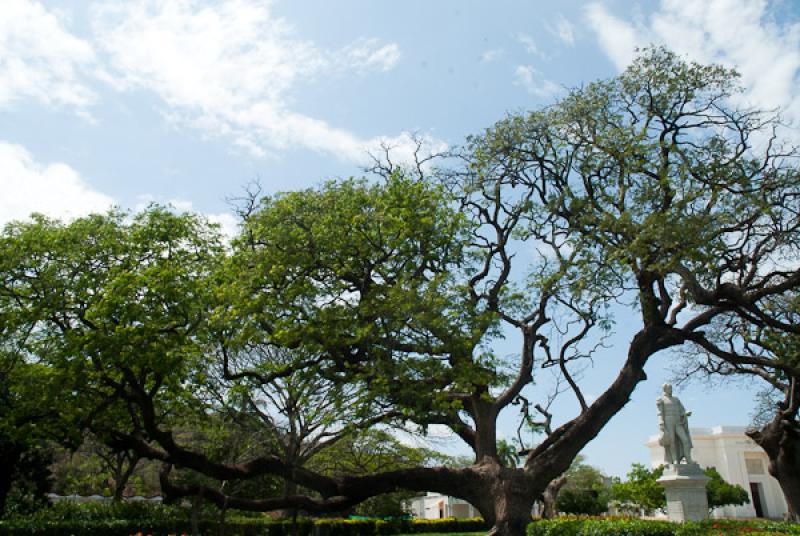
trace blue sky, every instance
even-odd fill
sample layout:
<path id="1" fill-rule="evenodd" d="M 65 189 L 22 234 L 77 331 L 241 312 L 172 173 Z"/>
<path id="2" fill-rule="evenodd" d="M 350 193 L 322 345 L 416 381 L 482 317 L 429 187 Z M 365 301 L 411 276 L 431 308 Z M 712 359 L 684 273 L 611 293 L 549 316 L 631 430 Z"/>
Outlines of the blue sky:
<path id="1" fill-rule="evenodd" d="M 737 66 L 747 89 L 738 102 L 768 108 L 781 107 L 787 121 L 800 120 L 800 2 L 755 0 L 546 2 L 542 1 L 292 1 L 53 1 L 0 0 L 0 223 L 37 211 L 66 218 L 116 205 L 133 209 L 154 200 L 202 212 L 231 230 L 235 222 L 224 199 L 238 194 L 246 183 L 258 178 L 268 192 L 312 186 L 327 178 L 359 175 L 368 151 L 388 142 L 399 160 L 409 153 L 410 132 L 424 138 L 431 149 L 457 145 L 510 112 L 538 107 L 554 101 L 566 88 L 616 74 L 629 62 L 637 46 L 661 43 L 694 60 Z M 628 406 L 586 450 L 588 461 L 613 474 L 624 474 L 632 461 L 648 462 L 644 441 L 656 431 L 655 399 L 668 373 L 669 356 L 658 356 L 649 366 L 650 380 L 639 388 Z M 747 425 L 755 387 L 744 385 L 715 390 L 696 384 L 679 393 L 693 413 L 692 426 Z M 589 394 L 598 394 L 616 372 L 631 325 L 622 311 L 613 345 L 584 376 Z M 510 415 L 503 419 L 505 435 L 514 435 Z"/>

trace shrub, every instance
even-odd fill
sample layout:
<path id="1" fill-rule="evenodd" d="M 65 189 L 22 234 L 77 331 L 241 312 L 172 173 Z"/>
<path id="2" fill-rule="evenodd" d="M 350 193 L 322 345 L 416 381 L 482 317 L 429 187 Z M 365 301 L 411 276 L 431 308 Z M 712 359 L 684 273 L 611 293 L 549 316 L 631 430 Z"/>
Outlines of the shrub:
<path id="1" fill-rule="evenodd" d="M 614 535 L 633 536 L 671 536 L 675 535 L 676 524 L 665 521 L 654 521 L 631 518 L 610 520 L 589 518 L 567 518 L 569 519 L 538 520 L 528 526 L 528 536 L 610 536 Z M 685 536 L 689 536 L 688 532 Z"/>
<path id="2" fill-rule="evenodd" d="M 450 518 L 444 518 L 442 519 L 416 519 L 411 522 L 409 532 L 414 533 L 447 533 L 472 532 L 488 530 L 489 526 L 482 518 L 466 518 L 462 519 Z"/>
<path id="3" fill-rule="evenodd" d="M 774 536 L 783 535 L 800 535 L 800 526 L 782 522 L 755 520 L 742 521 L 726 520 L 709 520 L 698 522 L 675 523 L 666 521 L 629 518 L 615 519 L 570 517 L 551 520 L 538 520 L 528 525 L 527 536 L 689 536 L 753 536 L 757 534 Z"/>
<path id="4" fill-rule="evenodd" d="M 109 536 L 129 536 L 141 533 L 145 535 L 164 536 L 171 534 L 189 534 L 191 530 L 188 510 L 173 506 L 165 506 L 149 503 L 88 503 L 82 504 L 63 502 L 29 516 L 19 516 L 0 523 L 0 536 L 85 536 L 101 534 Z M 486 530 L 487 524 L 480 518 L 466 519 L 449 518 L 432 520 L 390 519 L 312 519 L 300 518 L 296 521 L 298 536 L 386 536 L 396 534 L 474 532 Z M 274 520 L 266 517 L 232 513 L 226 517 L 226 535 L 231 536 L 293 536 L 293 522 L 289 520 Z M 213 534 L 217 532 L 219 524 L 216 516 L 204 516 L 198 521 L 203 534 Z"/>

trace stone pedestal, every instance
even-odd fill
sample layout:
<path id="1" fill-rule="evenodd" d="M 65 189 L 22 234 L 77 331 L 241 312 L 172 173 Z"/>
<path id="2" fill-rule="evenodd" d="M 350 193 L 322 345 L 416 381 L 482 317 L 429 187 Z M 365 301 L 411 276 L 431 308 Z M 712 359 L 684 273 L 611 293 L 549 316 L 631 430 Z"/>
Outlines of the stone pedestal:
<path id="1" fill-rule="evenodd" d="M 665 464 L 663 476 L 657 481 L 665 488 L 666 495 L 667 513 L 669 520 L 681 522 L 691 520 L 700 520 L 708 518 L 708 505 L 706 491 L 706 484 L 710 479 L 703 472 L 698 463 L 682 463 L 678 464 Z"/>

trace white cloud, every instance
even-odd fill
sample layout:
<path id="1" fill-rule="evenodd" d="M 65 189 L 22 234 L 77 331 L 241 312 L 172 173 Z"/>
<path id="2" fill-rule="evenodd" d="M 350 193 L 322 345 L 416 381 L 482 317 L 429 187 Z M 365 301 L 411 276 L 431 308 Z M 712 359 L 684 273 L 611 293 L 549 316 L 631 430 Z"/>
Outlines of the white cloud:
<path id="1" fill-rule="evenodd" d="M 480 59 L 481 63 L 489 63 L 494 61 L 499 58 L 503 55 L 503 49 L 491 49 L 486 51 L 481 54 Z"/>
<path id="2" fill-rule="evenodd" d="M 16 220 L 26 220 L 34 211 L 53 218 L 68 220 L 92 213 L 104 212 L 118 204 L 113 198 L 94 189 L 75 169 L 64 163 L 42 163 L 37 161 L 25 147 L 0 140 L 0 190 L 5 194 L 0 197 L 0 225 Z M 212 223 L 218 224 L 224 236 L 231 238 L 238 233 L 238 219 L 229 212 L 203 214 Z M 184 199 L 171 199 L 165 202 L 181 212 L 195 212 L 192 202 Z M 157 199 L 150 195 L 139 195 L 133 212 L 141 211 Z"/>
<path id="3" fill-rule="evenodd" d="M 137 202 L 134 206 L 133 211 L 138 212 L 142 211 L 152 204 L 156 203 L 170 207 L 178 212 L 191 212 L 203 215 L 211 223 L 218 225 L 222 235 L 228 239 L 232 239 L 238 234 L 239 228 L 239 220 L 232 214 L 228 212 L 210 213 L 201 213 L 195 210 L 193 201 L 180 198 L 172 198 L 165 201 L 159 199 L 151 194 L 142 194 L 137 197 Z"/>
<path id="4" fill-rule="evenodd" d="M 83 80 L 84 72 L 94 68 L 95 56 L 90 44 L 71 34 L 64 26 L 56 13 L 47 10 L 40 3 L 27 0 L 3 0 L 0 18 L 0 108 L 5 107 L 17 100 L 25 98 L 34 98 L 48 105 L 62 105 L 73 106 L 84 113 L 86 108 L 95 101 L 96 96 Z"/>
<path id="5" fill-rule="evenodd" d="M 366 150 L 377 140 L 366 140 L 346 130 L 293 110 L 289 92 L 300 83 L 342 71 L 389 70 L 400 60 L 400 50 L 396 44 L 381 44 L 375 39 L 359 39 L 337 51 L 327 51 L 297 37 L 289 24 L 272 13 L 269 3 L 240 0 L 202 6 L 192 0 L 164 2 L 140 0 L 135 2 L 108 2 L 94 10 L 93 23 L 98 39 L 110 60 L 112 81 L 119 88 L 142 88 L 155 92 L 169 107 L 169 118 L 198 129 L 208 135 L 229 137 L 234 144 L 260 156 L 294 145 L 333 154 L 342 159 L 361 162 L 365 160 Z"/>
<path id="6" fill-rule="evenodd" d="M 573 46 L 575 42 L 574 31 L 574 27 L 572 23 L 562 15 L 560 14 L 556 23 L 555 28 L 553 28 L 548 25 L 548 30 L 561 41 L 569 46 Z"/>
<path id="7" fill-rule="evenodd" d="M 370 139 L 366 146 L 369 154 L 378 157 L 385 157 L 385 149 L 389 149 L 389 156 L 393 163 L 409 165 L 415 163 L 415 159 L 424 160 L 429 156 L 443 153 L 449 148 L 446 143 L 429 135 L 412 134 L 406 132 L 394 137 L 381 136 Z M 429 161 L 422 168 L 429 169 L 433 162 Z"/>
<path id="8" fill-rule="evenodd" d="M 523 33 L 517 36 L 517 41 L 525 47 L 526 52 L 540 56 L 542 56 L 542 52 L 539 50 L 537 45 L 534 39 L 529 35 Z"/>
<path id="9" fill-rule="evenodd" d="M 229 239 L 235 238 L 239 231 L 239 220 L 231 214 L 226 212 L 216 213 L 207 214 L 206 216 L 210 222 L 219 225 L 221 233 Z"/>
<path id="10" fill-rule="evenodd" d="M 629 64 L 633 58 L 638 44 L 635 30 L 631 25 L 609 13 L 603 5 L 598 3 L 591 3 L 586 8 L 585 12 L 591 28 L 596 32 L 602 48 L 620 70 Z"/>
<path id="11" fill-rule="evenodd" d="M 530 93 L 538 97 L 544 98 L 553 96 L 559 92 L 561 88 L 553 82 L 543 77 L 541 73 L 531 66 L 520 65 L 515 68 L 515 75 L 516 83 L 522 86 Z"/>
<path id="12" fill-rule="evenodd" d="M 648 19 L 637 24 L 626 21 L 611 14 L 599 3 L 591 4 L 586 10 L 588 21 L 598 36 L 601 46 L 618 68 L 623 69 L 633 56 L 635 47 L 652 43 L 663 44 L 680 54 L 702 63 L 719 63 L 736 68 L 741 74 L 741 83 L 747 90 L 739 99 L 739 104 L 769 109 L 782 107 L 786 117 L 796 122 L 800 121 L 800 88 L 798 77 L 800 70 L 800 25 L 774 21 L 767 13 L 768 3 L 764 0 L 708 0 L 701 2 L 688 2 L 681 0 L 662 0 L 659 7 Z"/>
<path id="13" fill-rule="evenodd" d="M 0 190 L 4 193 L 0 198 L 0 223 L 6 223 L 12 220 L 25 219 L 33 212 L 39 212 L 54 218 L 72 218 L 94 212 L 107 211 L 114 203 L 114 199 L 95 190 L 71 167 L 63 163 L 44 164 L 37 162 L 23 146 L 0 141 Z"/>
<path id="14" fill-rule="evenodd" d="M 337 56 L 344 69 L 350 69 L 355 68 L 359 70 L 366 70 L 377 69 L 381 71 L 387 71 L 392 69 L 402 56 L 398 45 L 394 43 L 380 46 L 379 40 L 372 38 L 370 39 L 360 39 L 353 43 L 343 48 Z"/>

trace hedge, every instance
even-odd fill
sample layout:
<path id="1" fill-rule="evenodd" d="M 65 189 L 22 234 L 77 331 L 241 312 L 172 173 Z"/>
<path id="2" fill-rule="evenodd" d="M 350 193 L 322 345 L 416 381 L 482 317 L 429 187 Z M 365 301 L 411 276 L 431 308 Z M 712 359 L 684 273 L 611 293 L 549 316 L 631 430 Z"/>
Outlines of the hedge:
<path id="1" fill-rule="evenodd" d="M 146 535 L 159 536 L 191 534 L 188 510 L 176 507 L 125 503 L 98 505 L 89 504 L 81 505 L 60 503 L 30 516 L 0 521 L 0 536 L 92 536 L 96 535 L 119 536 Z M 528 525 L 527 536 L 774 536 L 786 535 L 800 536 L 800 525 L 772 521 L 756 520 L 751 521 L 711 520 L 680 524 L 664 521 L 629 518 L 599 518 L 570 516 L 553 520 L 538 520 Z M 316 519 L 298 518 L 294 528 L 292 520 L 274 520 L 264 516 L 231 512 L 226 521 L 226 536 L 291 536 L 296 528 L 298 536 L 388 536 L 397 534 L 464 533 L 485 531 L 489 528 L 482 518 L 462 519 L 449 518 L 429 520 L 393 519 Z M 208 535 L 217 534 L 219 525 L 216 516 L 204 515 L 199 522 L 201 533 Z"/>
<path id="2" fill-rule="evenodd" d="M 60 503 L 30 516 L 0 521 L 0 536 L 87 536 L 91 535 L 128 536 L 139 534 L 157 536 L 191 534 L 191 527 L 188 511 L 177 507 L 123 503 L 111 505 Z M 481 518 L 463 519 L 450 518 L 429 520 L 394 519 L 390 520 L 370 519 L 315 519 L 298 518 L 296 522 L 297 536 L 380 536 L 398 534 L 473 532 L 488 530 L 488 526 Z M 262 515 L 248 516 L 233 513 L 226 518 L 226 536 L 293 536 L 295 528 L 291 520 L 273 520 Z M 198 524 L 202 534 L 216 534 L 220 524 L 215 516 L 203 516 Z"/>
<path id="3" fill-rule="evenodd" d="M 461 533 L 468 532 L 487 531 L 490 527 L 481 517 L 469 518 L 458 519 L 454 518 L 432 519 L 425 519 L 405 520 L 408 524 L 407 531 L 405 525 L 401 531 L 403 533 Z"/>
<path id="4" fill-rule="evenodd" d="M 620 519 L 586 518 L 561 518 L 553 520 L 538 520 L 528 525 L 527 536 L 711 536 L 737 536 L 741 535 L 754 536 L 758 534 L 774 536 L 785 535 L 800 535 L 800 525 L 782 522 L 758 520 L 739 521 L 729 520 L 709 520 L 698 522 L 675 523 L 667 521 L 636 519 L 638 518 Z"/>
<path id="5" fill-rule="evenodd" d="M 16 520 L 12 522 L 0 522 L 0 535 L 5 536 L 92 536 L 96 535 L 111 536 L 129 536 L 139 534 L 157 536 L 191 534 L 191 524 L 187 519 L 163 522 L 131 519 L 117 519 L 115 520 L 94 520 L 90 521 L 74 520 L 39 522 L 32 522 L 24 520 Z M 226 536 L 291 536 L 293 532 L 292 523 L 249 519 L 239 519 L 226 522 Z M 201 534 L 218 534 L 219 523 L 206 519 L 198 523 Z M 307 520 L 297 520 L 297 536 L 312 536 L 312 523 Z"/>

